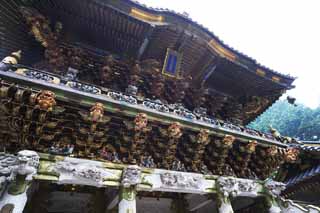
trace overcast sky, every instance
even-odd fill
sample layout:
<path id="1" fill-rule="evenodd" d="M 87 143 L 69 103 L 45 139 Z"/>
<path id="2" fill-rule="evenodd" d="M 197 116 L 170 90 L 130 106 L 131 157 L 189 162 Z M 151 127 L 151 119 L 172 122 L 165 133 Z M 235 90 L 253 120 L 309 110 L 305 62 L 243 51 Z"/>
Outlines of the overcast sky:
<path id="1" fill-rule="evenodd" d="M 152 7 L 168 8 L 181 13 L 186 11 L 192 19 L 200 23 L 208 28 L 223 41 L 230 46 L 238 50 L 255 59 L 262 64 L 284 74 L 289 74 L 298 78 L 294 83 L 296 89 L 291 90 L 288 94 L 297 98 L 297 101 L 313 108 L 320 106 L 320 27 L 320 0 L 314 0 L 222 0 L 218 1 L 214 0 L 139 0 L 140 2 Z"/>

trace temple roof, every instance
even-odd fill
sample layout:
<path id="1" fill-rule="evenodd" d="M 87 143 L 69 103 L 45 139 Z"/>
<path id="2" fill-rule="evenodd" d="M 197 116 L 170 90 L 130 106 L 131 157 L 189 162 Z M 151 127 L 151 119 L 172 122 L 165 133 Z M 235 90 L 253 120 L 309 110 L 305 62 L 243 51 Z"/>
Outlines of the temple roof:
<path id="1" fill-rule="evenodd" d="M 19 10 L 23 6 L 33 7 L 50 20 L 51 26 L 58 22 L 62 22 L 63 30 L 62 35 L 65 46 L 79 47 L 93 54 L 93 58 L 97 61 L 102 57 L 111 53 L 116 55 L 120 58 L 132 58 L 140 60 L 155 59 L 164 64 L 168 48 L 175 50 L 181 55 L 181 63 L 179 76 L 192 76 L 190 84 L 193 88 L 205 87 L 209 92 L 209 99 L 216 106 L 211 110 L 213 114 L 224 119 L 240 119 L 244 125 L 251 121 L 264 111 L 288 89 L 293 88 L 292 83 L 295 78 L 281 74 L 260 64 L 253 59 L 228 46 L 208 29 L 192 20 L 188 16 L 167 10 L 150 8 L 133 1 L 124 0 L 114 1 L 104 1 L 96 0 L 72 2 L 59 0 L 55 1 L 46 0 L 42 1 L 14 2 L 10 0 L 4 5 L 2 18 L 5 24 L 0 30 L 4 34 L 1 38 L 4 46 L 0 53 L 2 57 L 15 50 L 22 49 L 24 53 L 22 63 L 30 65 L 43 60 L 43 49 L 33 37 L 27 34 L 29 30 Z M 186 92 L 186 96 L 184 103 L 191 111 L 195 107 L 192 101 L 196 95 L 192 92 Z M 241 106 L 240 113 L 238 109 L 229 109 L 236 105 Z M 260 97 L 262 99 L 257 102 L 256 97 Z M 169 93 L 173 90 L 164 95 L 165 100 Z M 227 100 L 218 96 L 228 97 Z"/>

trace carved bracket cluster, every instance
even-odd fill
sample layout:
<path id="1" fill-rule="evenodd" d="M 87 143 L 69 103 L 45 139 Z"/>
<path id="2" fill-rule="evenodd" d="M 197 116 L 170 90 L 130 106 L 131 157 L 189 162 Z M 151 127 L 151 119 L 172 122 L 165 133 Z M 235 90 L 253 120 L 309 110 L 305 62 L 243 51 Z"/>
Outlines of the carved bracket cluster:
<path id="1" fill-rule="evenodd" d="M 5 185 L 9 182 L 12 182 L 9 187 L 9 193 L 16 195 L 25 192 L 27 185 L 27 181 L 31 180 L 33 175 L 37 174 L 37 169 L 39 165 L 39 156 L 36 152 L 28 150 L 23 150 L 18 152 L 16 156 L 14 155 L 4 153 L 0 153 L 0 178 L 1 190 L 3 190 Z"/>

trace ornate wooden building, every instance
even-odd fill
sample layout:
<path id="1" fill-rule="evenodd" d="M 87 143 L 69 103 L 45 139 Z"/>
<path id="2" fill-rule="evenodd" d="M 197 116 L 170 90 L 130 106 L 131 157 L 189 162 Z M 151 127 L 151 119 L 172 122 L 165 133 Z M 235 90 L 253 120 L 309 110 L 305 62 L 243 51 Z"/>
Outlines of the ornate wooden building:
<path id="1" fill-rule="evenodd" d="M 149 8 L 129 0 L 80 0 L 74 1 L 54 0 L 8 0 L 0 3 L 0 58 L 4 58 L 0 64 L 0 126 L 1 151 L 0 156 L 0 212 L 57 213 L 90 212 L 94 213 L 111 212 L 131 213 L 138 212 L 283 212 L 320 212 L 319 208 L 311 205 L 297 204 L 279 195 L 286 185 L 272 180 L 278 170 L 277 180 L 287 180 L 282 176 L 288 167 L 295 166 L 301 161 L 299 155 L 302 146 L 292 138 L 283 137 L 274 130 L 268 134 L 244 127 L 270 106 L 287 90 L 292 88 L 293 77 L 281 74 L 259 64 L 253 59 L 233 49 L 225 44 L 211 32 L 185 15 L 166 10 Z"/>

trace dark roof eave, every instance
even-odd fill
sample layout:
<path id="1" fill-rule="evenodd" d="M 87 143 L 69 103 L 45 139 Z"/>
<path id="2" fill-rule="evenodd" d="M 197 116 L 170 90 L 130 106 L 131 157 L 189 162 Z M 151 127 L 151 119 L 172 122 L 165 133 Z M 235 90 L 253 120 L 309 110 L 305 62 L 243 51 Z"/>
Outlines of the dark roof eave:
<path id="1" fill-rule="evenodd" d="M 150 12 L 155 13 L 159 15 L 167 15 L 174 16 L 183 20 L 199 28 L 207 34 L 217 41 L 225 48 L 241 57 L 246 60 L 248 60 L 258 68 L 260 68 L 268 71 L 269 72 L 282 78 L 284 78 L 292 83 L 292 82 L 297 78 L 292 76 L 280 73 L 263 65 L 259 64 L 256 60 L 237 50 L 236 50 L 229 46 L 224 43 L 223 41 L 207 28 L 199 23 L 184 15 L 176 12 L 172 10 L 160 8 L 155 8 L 149 7 L 146 5 L 140 3 L 140 2 L 132 0 L 121 0 L 141 9 L 146 10 Z M 287 88 L 290 89 L 292 88 Z"/>

